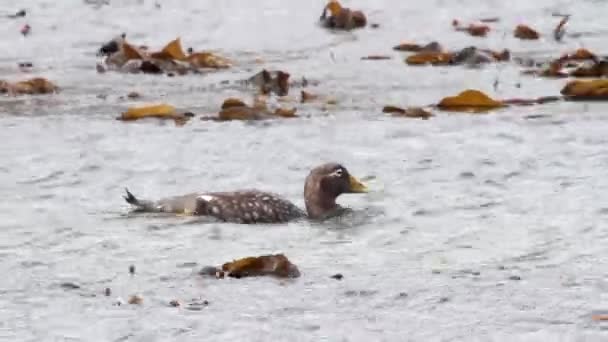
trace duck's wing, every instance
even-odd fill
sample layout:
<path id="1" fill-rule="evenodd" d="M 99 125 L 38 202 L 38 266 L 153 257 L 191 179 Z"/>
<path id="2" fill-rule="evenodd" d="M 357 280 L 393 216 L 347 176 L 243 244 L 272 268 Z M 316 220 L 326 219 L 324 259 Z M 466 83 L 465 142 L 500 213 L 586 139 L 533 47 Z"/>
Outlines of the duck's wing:
<path id="1" fill-rule="evenodd" d="M 281 223 L 305 216 L 305 213 L 299 208 L 289 201 L 275 194 L 256 190 L 245 190 L 243 191 L 206 193 L 197 196 L 195 210 L 195 215 L 205 215 L 214 217 L 224 221 L 249 224 L 254 223 Z"/>

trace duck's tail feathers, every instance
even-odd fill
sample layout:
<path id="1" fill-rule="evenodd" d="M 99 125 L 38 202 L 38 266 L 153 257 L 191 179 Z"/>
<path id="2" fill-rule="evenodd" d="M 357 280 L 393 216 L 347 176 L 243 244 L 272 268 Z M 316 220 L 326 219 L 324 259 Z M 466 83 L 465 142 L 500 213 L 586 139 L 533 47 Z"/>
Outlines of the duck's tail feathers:
<path id="1" fill-rule="evenodd" d="M 127 203 L 131 204 L 132 206 L 136 207 L 135 211 L 156 211 L 154 208 L 154 203 L 151 201 L 145 200 L 141 200 L 134 196 L 128 189 L 129 188 L 125 188 L 126 195 L 124 196 L 123 197 Z"/>

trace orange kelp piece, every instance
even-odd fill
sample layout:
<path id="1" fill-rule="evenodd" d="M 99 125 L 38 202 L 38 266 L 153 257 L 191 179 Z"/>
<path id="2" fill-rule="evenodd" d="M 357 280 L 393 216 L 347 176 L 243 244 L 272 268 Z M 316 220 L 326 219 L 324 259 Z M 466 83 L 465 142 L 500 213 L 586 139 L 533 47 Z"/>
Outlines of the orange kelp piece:
<path id="1" fill-rule="evenodd" d="M 559 58 L 559 60 L 564 61 L 575 61 L 592 60 L 596 61 L 597 60 L 597 56 L 595 54 L 588 50 L 584 48 L 579 48 L 573 53 L 567 53 L 563 55 Z"/>
<path id="2" fill-rule="evenodd" d="M 596 80 L 583 81 L 581 80 L 576 80 L 568 82 L 564 88 L 560 92 L 562 95 L 570 97 L 574 99 L 605 100 L 608 100 L 608 79 L 598 79 Z"/>
<path id="3" fill-rule="evenodd" d="M 490 27 L 486 25 L 480 25 L 470 24 L 466 29 L 466 30 L 470 35 L 475 36 L 479 36 L 483 37 L 487 35 L 487 34 L 490 30 Z"/>
<path id="4" fill-rule="evenodd" d="M 140 107 L 130 107 L 127 111 L 122 113 L 118 119 L 125 121 L 136 120 L 146 118 L 174 119 L 179 118 L 179 116 L 176 112 L 175 107 L 167 104 L 159 104 L 157 105 L 152 105 Z"/>
<path id="5" fill-rule="evenodd" d="M 217 69 L 230 67 L 231 64 L 229 60 L 209 52 L 200 52 L 196 53 L 192 53 L 186 57 L 187 61 L 193 66 L 199 68 L 213 68 Z"/>
<path id="6" fill-rule="evenodd" d="M 422 53 L 415 54 L 406 58 L 405 62 L 409 65 L 422 65 L 426 64 L 439 65 L 444 65 L 449 64 L 454 54 L 449 53 L 435 52 L 420 52 Z"/>
<path id="7" fill-rule="evenodd" d="M 122 45 L 124 55 L 127 61 L 134 59 L 144 59 L 143 55 L 135 48 L 131 45 L 126 42 L 123 42 Z"/>
<path id="8" fill-rule="evenodd" d="M 45 78 L 38 77 L 27 80 L 18 82 L 14 84 L 7 83 L 8 85 L 8 92 L 11 92 L 15 94 L 27 94 L 31 95 L 38 94 L 47 94 L 56 92 L 60 89 L 54 84 Z"/>
<path id="9" fill-rule="evenodd" d="M 290 118 L 297 117 L 297 115 L 295 114 L 297 110 L 294 106 L 294 108 L 289 108 L 281 107 L 276 109 L 275 108 L 274 115 L 286 118 Z"/>
<path id="10" fill-rule="evenodd" d="M 241 100 L 236 98 L 229 98 L 225 100 L 224 101 L 221 107 L 223 109 L 234 107 L 243 107 L 247 105 Z"/>
<path id="11" fill-rule="evenodd" d="M 300 273 L 296 265 L 292 264 L 283 254 L 278 254 L 274 255 L 265 255 L 257 257 L 247 257 L 223 264 L 222 269 L 228 276 L 237 278 L 257 276 L 267 276 L 267 275 L 285 278 L 296 278 L 300 276 Z"/>
<path id="12" fill-rule="evenodd" d="M 182 48 L 180 38 L 178 37 L 167 44 L 160 52 L 152 53 L 150 56 L 153 58 L 165 60 L 172 60 L 170 59 L 181 61 L 185 60 L 186 56 Z"/>
<path id="13" fill-rule="evenodd" d="M 400 43 L 400 44 L 393 47 L 393 50 L 399 51 L 412 52 L 417 52 L 421 50 L 422 46 L 418 44 L 403 42 L 405 43 Z"/>
<path id="14" fill-rule="evenodd" d="M 484 111 L 504 107 L 504 104 L 491 98 L 487 95 L 477 90 L 468 89 L 455 96 L 443 98 L 437 106 L 441 109 L 445 110 L 460 111 Z"/>
<path id="15" fill-rule="evenodd" d="M 414 107 L 402 108 L 394 106 L 385 106 L 382 112 L 392 114 L 392 116 L 414 118 L 427 119 L 433 116 L 433 114 L 427 111 L 420 107 Z"/>
<path id="16" fill-rule="evenodd" d="M 540 35 L 538 32 L 528 26 L 519 24 L 516 28 L 514 32 L 514 36 L 517 38 L 525 40 L 535 40 L 539 39 Z"/>
<path id="17" fill-rule="evenodd" d="M 592 77 L 596 78 L 603 77 L 608 77 L 608 62 L 601 61 L 598 63 L 596 63 L 590 66 L 581 66 L 571 72 L 569 75 L 573 77 Z"/>
<path id="18" fill-rule="evenodd" d="M 325 10 L 329 10 L 332 16 L 336 17 L 339 15 L 343 8 L 339 2 L 335 0 L 331 0 L 326 6 Z"/>

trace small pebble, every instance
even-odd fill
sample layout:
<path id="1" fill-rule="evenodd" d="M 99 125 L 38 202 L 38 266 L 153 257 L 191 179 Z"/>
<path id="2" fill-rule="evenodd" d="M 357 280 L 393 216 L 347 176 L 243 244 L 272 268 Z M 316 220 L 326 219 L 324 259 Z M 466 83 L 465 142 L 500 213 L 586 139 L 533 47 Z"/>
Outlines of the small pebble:
<path id="1" fill-rule="evenodd" d="M 111 294 L 111 290 L 108 286 L 108 288 L 105 288 L 104 292 L 105 296 L 110 296 Z"/>
<path id="2" fill-rule="evenodd" d="M 135 274 L 135 267 L 134 265 L 130 265 L 129 268 L 129 272 L 131 275 Z"/>
<path id="3" fill-rule="evenodd" d="M 404 298 L 408 297 L 408 294 L 405 292 L 400 292 L 398 296 L 400 298 Z"/>
<path id="4" fill-rule="evenodd" d="M 438 302 L 441 303 L 445 303 L 449 301 L 450 299 L 447 297 L 441 297 Z"/>
<path id="5" fill-rule="evenodd" d="M 339 273 L 332 275 L 330 278 L 338 280 L 342 280 L 343 279 L 343 275 Z"/>
<path id="6" fill-rule="evenodd" d="M 517 281 L 521 280 L 521 277 L 517 275 L 513 275 L 511 276 L 507 279 Z"/>
<path id="7" fill-rule="evenodd" d="M 181 305 L 181 303 L 177 300 L 171 300 L 169 303 L 170 306 L 175 307 L 180 307 Z"/>
<path id="8" fill-rule="evenodd" d="M 372 23 L 370 26 L 371 28 L 376 29 L 380 27 L 381 26 L 377 23 Z"/>

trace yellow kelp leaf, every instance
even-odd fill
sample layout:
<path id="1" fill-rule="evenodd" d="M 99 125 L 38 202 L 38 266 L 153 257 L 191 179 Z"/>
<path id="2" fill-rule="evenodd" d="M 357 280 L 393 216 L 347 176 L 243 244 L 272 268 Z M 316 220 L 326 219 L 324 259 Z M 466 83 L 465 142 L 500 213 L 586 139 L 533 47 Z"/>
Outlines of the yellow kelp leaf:
<path id="1" fill-rule="evenodd" d="M 135 48 L 131 45 L 125 42 L 122 43 L 123 51 L 124 55 L 126 59 L 126 61 L 134 59 L 143 59 L 143 57 L 141 53 Z"/>
<path id="2" fill-rule="evenodd" d="M 335 0 L 331 0 L 326 6 L 326 9 L 329 10 L 332 16 L 337 17 L 340 13 L 342 9 L 342 7 L 340 3 L 339 2 Z"/>
<path id="3" fill-rule="evenodd" d="M 219 120 L 256 120 L 264 118 L 264 114 L 258 109 L 247 106 L 234 106 L 232 107 L 228 107 L 221 110 L 218 115 Z"/>
<path id="4" fill-rule="evenodd" d="M 127 111 L 122 113 L 121 117 L 118 119 L 125 120 L 135 120 L 139 119 L 152 117 L 157 118 L 175 119 L 177 116 L 175 107 L 167 104 L 159 104 L 157 105 L 153 105 L 138 107 L 130 107 Z"/>
<path id="5" fill-rule="evenodd" d="M 181 60 L 186 60 L 186 56 L 181 46 L 181 42 L 179 37 L 178 37 L 167 44 L 160 52 L 152 53 L 150 57 L 154 58 L 166 60 L 171 59 L 178 60 L 183 61 Z"/>
<path id="6" fill-rule="evenodd" d="M 200 52 L 198 53 L 193 53 L 187 56 L 187 61 L 193 66 L 199 68 L 215 68 L 217 69 L 230 67 L 231 64 L 229 60 L 220 56 L 207 52 Z"/>
<path id="7" fill-rule="evenodd" d="M 608 79 L 598 79 L 596 80 L 591 80 L 587 81 L 575 80 L 567 83 L 565 87 L 561 90 L 561 94 L 567 96 L 576 98 L 578 97 L 582 98 L 599 99 L 608 99 Z"/>
<path id="8" fill-rule="evenodd" d="M 224 101 L 221 107 L 223 109 L 224 109 L 232 107 L 245 107 L 246 105 L 243 101 L 237 98 L 229 98 L 225 100 Z"/>
<path id="9" fill-rule="evenodd" d="M 286 118 L 290 118 L 297 117 L 297 115 L 295 114 L 297 110 L 294 106 L 294 108 L 290 108 L 280 107 L 281 108 L 277 108 L 274 112 L 274 115 Z"/>
<path id="10" fill-rule="evenodd" d="M 437 106 L 442 109 L 446 110 L 463 111 L 483 111 L 502 107 L 506 106 L 504 104 L 491 98 L 482 92 L 476 90 L 468 89 L 455 96 L 443 98 Z"/>
<path id="11" fill-rule="evenodd" d="M 451 53 L 431 52 L 424 52 L 416 54 L 410 56 L 405 60 L 408 65 L 422 65 L 426 64 L 439 65 L 444 65 L 449 63 L 453 55 Z"/>

